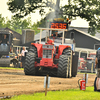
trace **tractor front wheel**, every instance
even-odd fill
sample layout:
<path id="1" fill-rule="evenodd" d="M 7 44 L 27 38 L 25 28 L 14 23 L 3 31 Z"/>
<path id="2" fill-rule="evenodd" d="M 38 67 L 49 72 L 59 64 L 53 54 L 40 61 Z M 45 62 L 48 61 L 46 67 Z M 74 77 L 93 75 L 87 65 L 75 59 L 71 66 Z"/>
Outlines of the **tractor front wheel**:
<path id="1" fill-rule="evenodd" d="M 24 69 L 25 75 L 35 75 L 35 61 L 36 57 L 35 53 L 29 53 L 31 52 L 27 53 L 25 61 L 25 65 Z"/>
<path id="2" fill-rule="evenodd" d="M 65 49 L 64 49 L 62 54 L 67 56 L 68 58 L 68 77 L 71 78 L 72 77 L 71 72 L 71 66 L 72 62 L 71 58 L 72 60 L 71 52 L 71 48 L 67 48 Z M 70 65 L 70 63 L 71 63 L 71 64 Z"/>
<path id="3" fill-rule="evenodd" d="M 35 53 L 37 57 L 37 48 L 35 46 L 31 46 L 29 50 L 30 53 Z"/>

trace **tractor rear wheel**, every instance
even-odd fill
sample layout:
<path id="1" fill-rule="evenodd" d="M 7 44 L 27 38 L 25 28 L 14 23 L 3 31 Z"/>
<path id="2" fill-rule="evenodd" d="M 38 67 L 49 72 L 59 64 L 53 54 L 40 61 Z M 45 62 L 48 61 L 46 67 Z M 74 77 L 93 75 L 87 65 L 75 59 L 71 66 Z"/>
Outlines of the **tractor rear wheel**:
<path id="1" fill-rule="evenodd" d="M 67 78 L 68 76 L 68 57 L 65 55 L 61 55 L 58 62 L 58 66 L 57 75 L 58 77 Z"/>
<path id="2" fill-rule="evenodd" d="M 25 75 L 35 75 L 35 61 L 36 57 L 35 53 L 29 53 L 31 52 L 27 53 L 25 61 L 25 65 L 24 69 Z"/>

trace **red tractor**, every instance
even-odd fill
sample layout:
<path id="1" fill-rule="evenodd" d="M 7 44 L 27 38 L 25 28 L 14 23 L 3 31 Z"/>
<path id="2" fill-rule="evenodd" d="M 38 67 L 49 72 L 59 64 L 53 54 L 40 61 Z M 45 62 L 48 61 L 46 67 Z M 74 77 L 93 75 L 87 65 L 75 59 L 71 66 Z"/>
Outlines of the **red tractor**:
<path id="1" fill-rule="evenodd" d="M 26 55 L 25 65 L 24 69 L 25 75 L 35 75 L 33 76 L 40 75 L 46 75 L 48 74 L 55 77 L 59 77 L 66 78 L 75 77 L 77 75 L 77 71 L 78 57 L 77 55 L 74 55 L 73 50 L 72 52 L 71 46 L 70 46 L 65 43 L 64 42 L 64 31 L 66 31 L 66 29 L 53 29 L 49 28 L 49 29 L 44 28 L 40 28 L 41 31 L 40 36 L 40 43 L 31 43 L 31 46 L 28 53 Z M 55 47 L 56 49 L 56 53 L 54 57 L 54 45 L 46 44 L 44 43 L 46 42 L 41 42 L 42 29 L 43 30 L 58 30 L 63 31 L 63 36 L 59 41 L 61 40 L 61 44 L 60 42 L 57 43 L 53 42 L 57 45 Z M 53 40 L 56 41 L 56 40 L 57 39 Z M 53 37 L 52 39 L 54 39 Z M 73 45 L 72 43 L 71 45 Z"/>
<path id="2" fill-rule="evenodd" d="M 36 75 L 34 76 L 39 75 L 45 75 L 49 74 L 50 76 L 66 78 L 75 77 L 77 74 L 78 57 L 77 55 L 73 55 L 76 53 L 73 53 L 74 45 L 75 44 L 70 44 L 66 43 L 66 39 L 64 39 L 64 35 L 67 30 L 66 28 L 69 28 L 65 26 L 68 24 L 64 22 L 65 23 L 51 23 L 51 26 L 53 27 L 47 28 L 39 28 L 40 30 L 40 39 L 39 43 L 31 43 L 31 46 L 29 51 L 26 56 L 25 65 L 24 69 L 25 75 Z M 51 36 L 50 38 L 53 40 L 55 45 L 46 44 L 45 42 L 41 42 L 42 30 L 44 30 L 48 31 L 46 36 L 46 40 L 47 40 L 47 36 Z M 51 35 L 50 30 L 51 32 L 58 31 L 62 31 L 62 36 L 58 38 L 55 38 Z M 54 53 L 54 48 L 56 48 L 56 53 Z"/>

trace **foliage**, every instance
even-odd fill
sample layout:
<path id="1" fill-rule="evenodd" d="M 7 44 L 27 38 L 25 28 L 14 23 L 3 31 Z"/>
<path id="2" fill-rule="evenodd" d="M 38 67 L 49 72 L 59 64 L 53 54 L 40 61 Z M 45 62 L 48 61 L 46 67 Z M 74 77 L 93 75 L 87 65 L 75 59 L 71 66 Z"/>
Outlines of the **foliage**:
<path id="1" fill-rule="evenodd" d="M 15 17 L 12 17 L 10 21 L 11 29 L 12 29 L 17 32 L 21 33 L 23 32 L 21 32 L 22 30 L 23 29 L 30 29 L 31 27 L 31 18 L 30 17 L 27 19 L 23 19 L 23 20 L 19 18 Z"/>
<path id="2" fill-rule="evenodd" d="M 2 14 L 0 14 L 0 28 L 6 28 L 7 27 L 21 34 L 22 34 L 22 30 L 25 29 L 31 29 L 35 30 L 36 35 L 38 32 L 39 34 L 39 30 L 37 30 L 37 27 L 39 27 L 40 22 L 34 23 L 32 24 L 31 18 L 29 16 L 27 19 L 23 19 L 16 17 L 12 16 L 10 21 L 8 18 L 6 18 L 2 17 Z"/>
<path id="3" fill-rule="evenodd" d="M 36 22 L 38 23 L 34 23 L 31 27 L 31 29 L 35 31 L 35 35 L 36 34 L 40 32 L 40 30 L 38 30 L 38 28 L 40 24 L 40 22 Z"/>
<path id="4" fill-rule="evenodd" d="M 100 29 L 100 0 L 70 0 L 69 4 L 64 6 L 65 7 L 62 7 L 61 11 L 63 12 L 63 16 L 64 16 L 68 17 L 68 15 L 70 19 L 75 19 L 76 17 L 80 17 L 84 19 L 88 22 L 89 22 L 89 26 L 90 26 L 88 31 L 90 31 L 88 32 L 92 35 L 95 35 L 96 31 L 96 29 Z"/>
<path id="5" fill-rule="evenodd" d="M 67 3 L 69 4 L 62 7 L 61 8 L 60 15 L 61 15 L 66 18 L 68 17 L 73 20 L 74 19 L 77 17 L 80 17 L 86 20 L 87 21 L 88 21 L 90 28 L 89 26 L 89 30 L 88 30 L 91 35 L 95 35 L 96 31 L 96 29 L 100 29 L 100 0 L 68 0 L 69 3 Z M 32 13 L 36 12 L 34 11 L 38 9 L 41 15 L 45 15 L 44 14 L 46 15 L 45 11 L 46 7 L 47 9 L 48 7 L 51 12 L 54 7 L 55 9 L 55 5 L 52 1 L 51 3 L 50 0 L 8 0 L 8 3 L 7 3 L 9 7 L 9 9 L 13 14 L 14 12 L 16 17 L 17 16 L 21 18 L 22 17 L 26 16 L 31 13 Z"/>
<path id="6" fill-rule="evenodd" d="M 100 100 L 100 94 L 99 96 L 100 93 L 99 92 L 95 92 L 93 91 L 93 87 L 87 87 L 86 91 L 81 91 L 78 89 L 71 89 L 64 91 L 49 91 L 47 94 L 47 96 L 45 96 L 45 93 L 36 93 L 32 95 L 24 95 L 16 96 L 10 99 L 11 100 Z"/>
<path id="7" fill-rule="evenodd" d="M 5 22 L 5 18 L 1 16 L 3 15 L 1 13 L 0 15 L 0 28 L 4 28 Z"/>
<path id="8" fill-rule="evenodd" d="M 13 13 L 15 13 L 15 17 L 16 16 L 21 18 L 31 13 L 32 13 L 36 12 L 34 11 L 38 9 L 41 15 L 45 14 L 45 9 L 43 8 L 54 6 L 54 3 L 50 2 L 47 0 L 45 0 L 45 3 L 44 0 L 8 0 L 8 3 L 7 3 L 9 7 L 9 10 Z"/>

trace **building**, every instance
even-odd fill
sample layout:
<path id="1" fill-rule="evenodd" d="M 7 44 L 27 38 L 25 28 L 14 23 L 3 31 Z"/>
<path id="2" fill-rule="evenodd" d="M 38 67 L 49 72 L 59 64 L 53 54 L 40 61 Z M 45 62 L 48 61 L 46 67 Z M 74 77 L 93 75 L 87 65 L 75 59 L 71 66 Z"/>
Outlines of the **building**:
<path id="1" fill-rule="evenodd" d="M 0 30 L 6 30 L 14 32 L 13 33 L 13 38 L 15 38 L 21 40 L 22 39 L 22 35 L 21 34 L 16 32 L 17 31 L 14 31 L 11 29 L 7 27 L 5 28 L 0 28 Z"/>
<path id="2" fill-rule="evenodd" d="M 95 49 L 95 44 L 100 44 L 100 39 L 96 37 L 92 36 L 91 35 L 77 29 L 73 29 L 68 31 L 65 33 L 65 38 L 67 38 L 74 39 L 76 44 L 77 49 L 78 48 L 82 48 Z"/>

